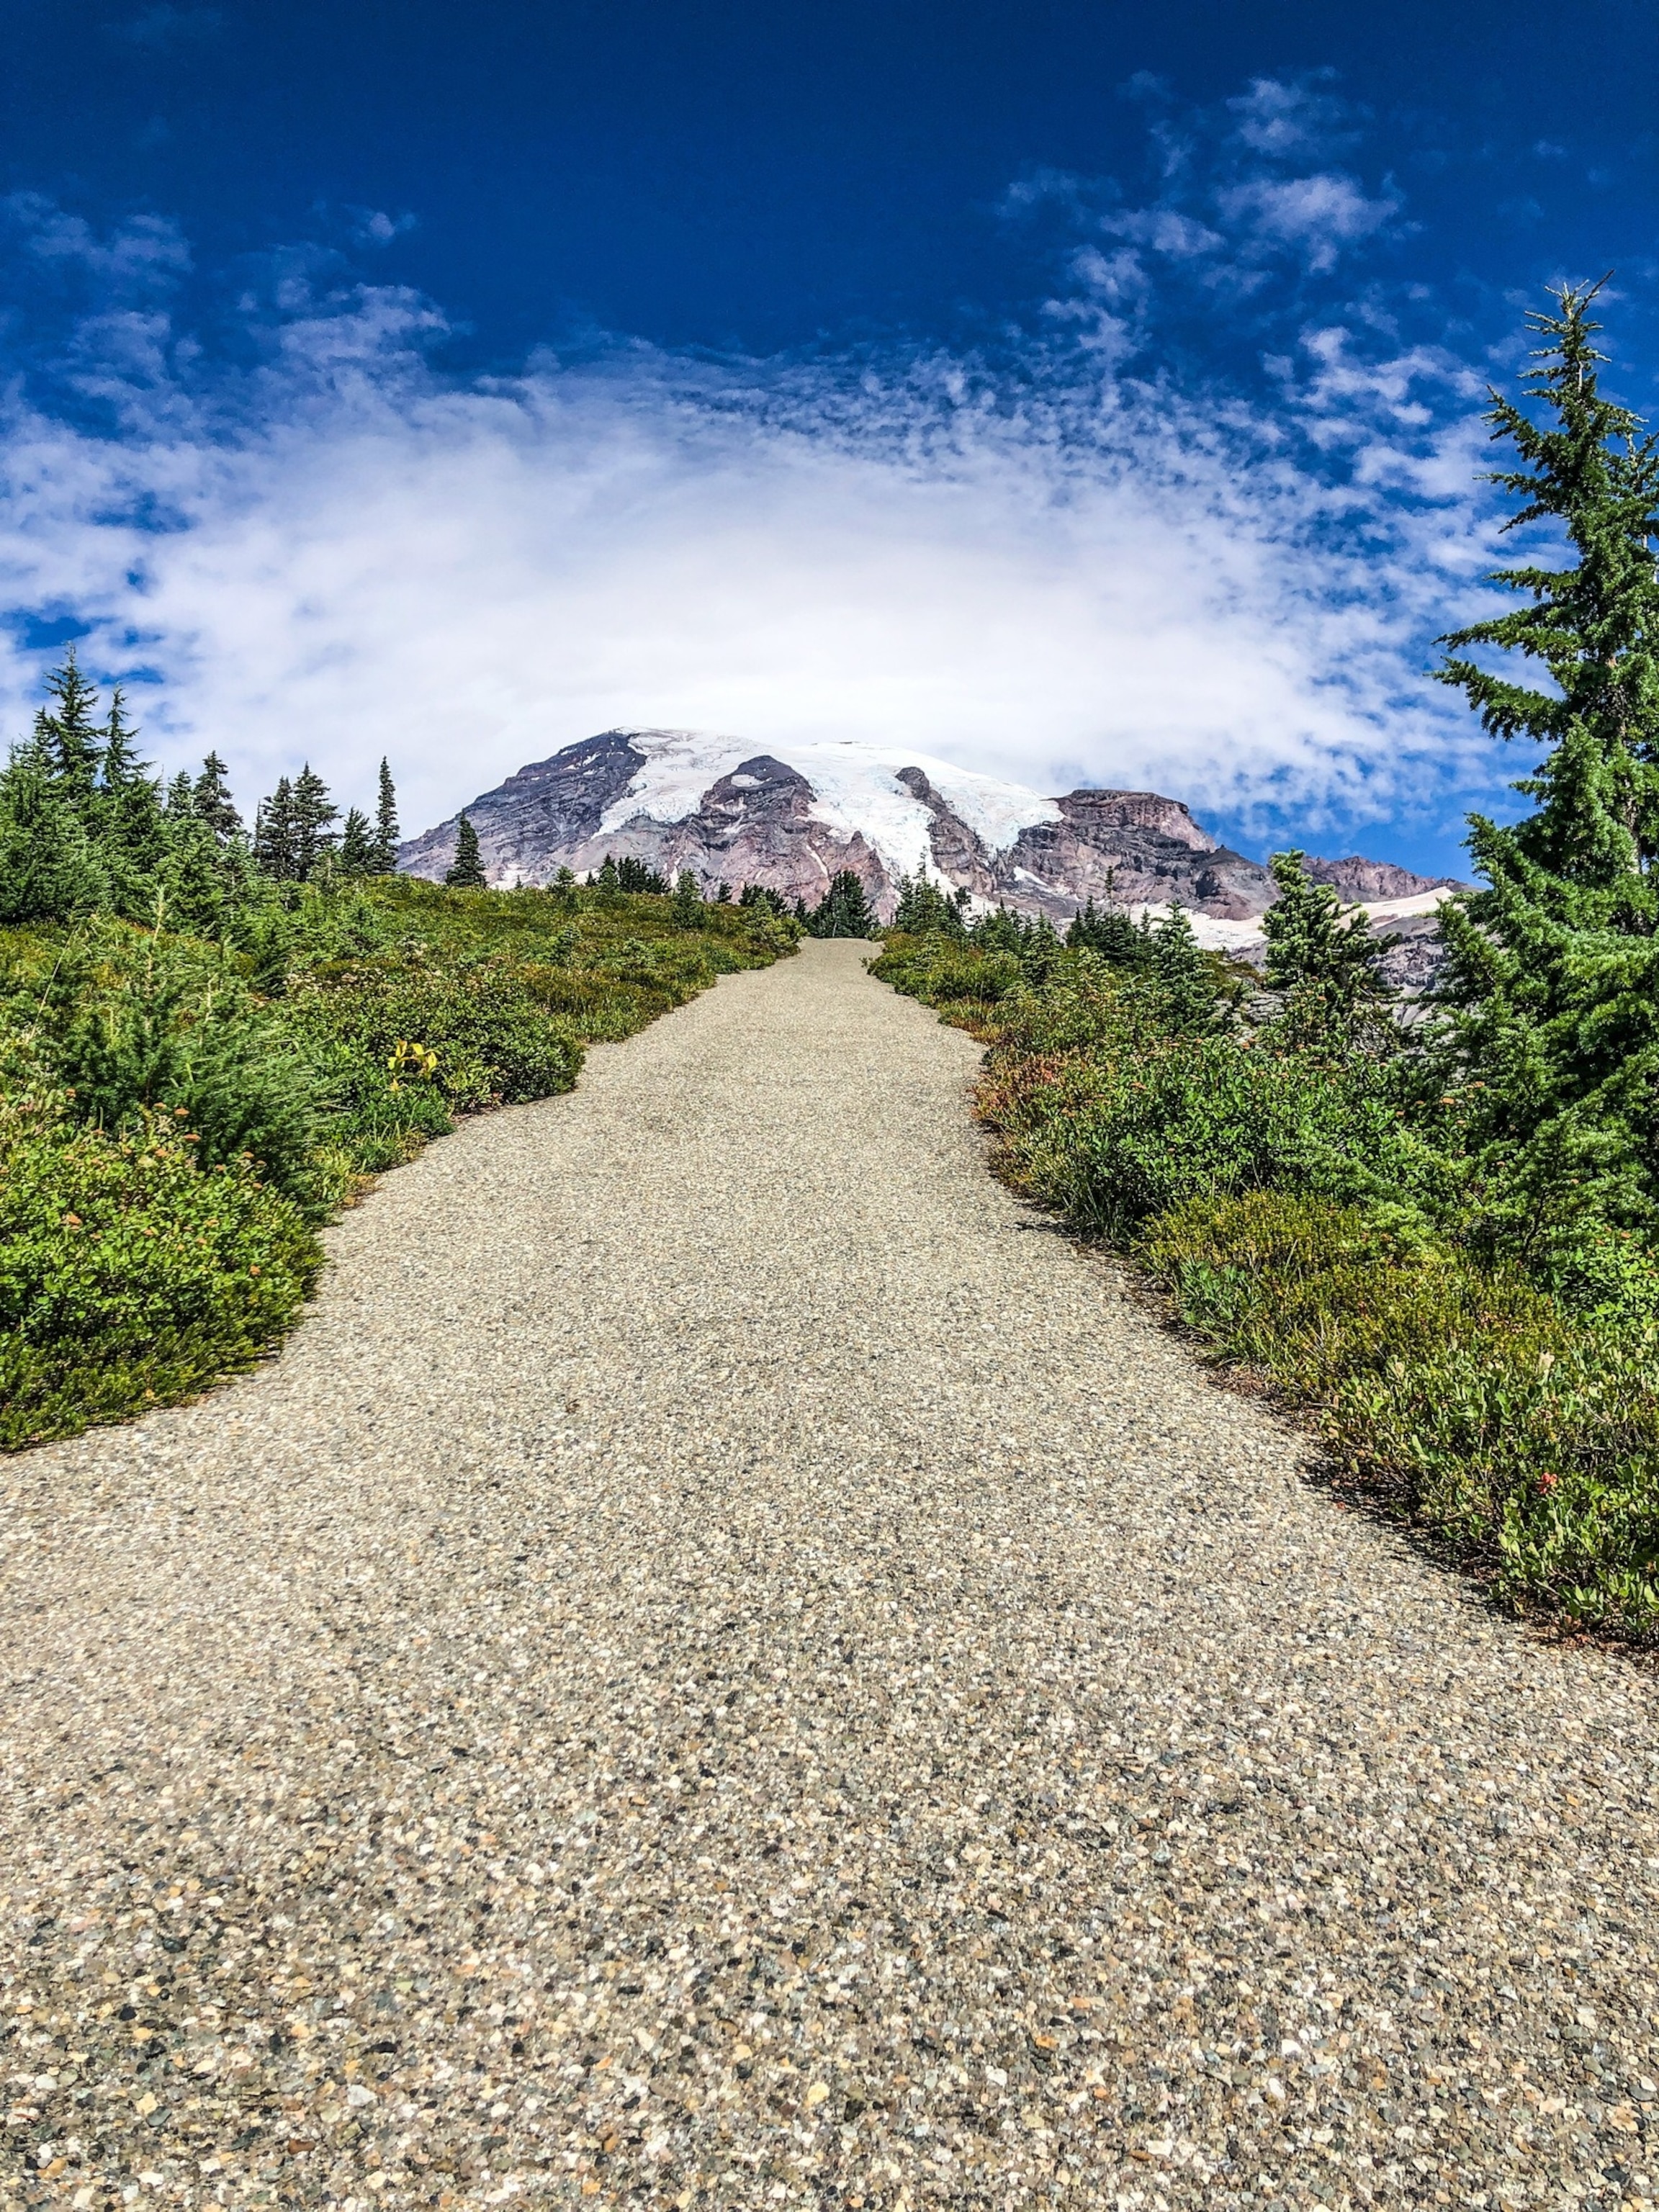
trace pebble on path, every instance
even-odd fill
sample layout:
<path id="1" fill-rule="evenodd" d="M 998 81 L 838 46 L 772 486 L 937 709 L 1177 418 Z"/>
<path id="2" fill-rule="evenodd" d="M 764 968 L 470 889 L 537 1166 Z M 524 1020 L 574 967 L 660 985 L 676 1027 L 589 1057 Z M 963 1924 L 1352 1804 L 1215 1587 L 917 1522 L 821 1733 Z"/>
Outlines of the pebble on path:
<path id="1" fill-rule="evenodd" d="M 1544 1645 L 1306 1480 L 1302 1442 L 1256 1405 L 1216 1389 L 1112 1277 L 988 1176 L 966 1103 L 975 1048 L 864 975 L 860 947 L 817 943 L 595 1054 L 575 1094 L 470 1123 L 341 1223 L 319 1304 L 277 1361 L 193 1405 L 6 1462 L 0 1793 L 0 2206 L 739 2207 L 1612 2207 L 1658 2202 L 1654 1680 L 1615 1654 Z"/>

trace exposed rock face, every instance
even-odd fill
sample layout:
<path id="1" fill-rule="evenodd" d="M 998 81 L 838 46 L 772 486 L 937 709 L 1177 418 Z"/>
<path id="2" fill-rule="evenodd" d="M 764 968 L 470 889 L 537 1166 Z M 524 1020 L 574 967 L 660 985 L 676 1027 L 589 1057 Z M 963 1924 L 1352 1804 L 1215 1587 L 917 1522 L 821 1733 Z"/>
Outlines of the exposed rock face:
<path id="1" fill-rule="evenodd" d="M 584 877 L 610 856 L 639 858 L 670 878 L 689 867 L 704 888 L 753 882 L 815 905 L 837 870 L 854 869 L 881 913 L 890 916 L 900 878 L 922 870 L 985 901 L 1065 922 L 1089 898 L 1133 906 L 1179 902 L 1218 921 L 1246 921 L 1263 912 L 1277 894 L 1267 870 L 1214 841 L 1180 802 L 1148 792 L 1083 789 L 1056 799 L 939 762 L 858 744 L 792 746 L 792 760 L 747 750 L 740 740 L 684 732 L 615 729 L 526 767 L 467 807 L 490 883 L 544 884 L 566 866 Z M 1393 896 L 1431 886 L 1401 868 L 1357 860 L 1310 864 L 1348 897 Z M 407 872 L 440 879 L 453 859 L 457 817 L 404 844 L 398 864 Z"/>
<path id="2" fill-rule="evenodd" d="M 1392 862 L 1370 860 L 1355 855 L 1341 860 L 1309 859 L 1304 865 L 1311 879 L 1333 886 L 1346 902 L 1363 902 L 1416 896 L 1437 889 L 1458 887 L 1458 879 L 1450 878 L 1426 878 Z"/>
<path id="3" fill-rule="evenodd" d="M 1081 789 L 1058 800 L 1059 819 L 1024 828 L 995 868 L 995 892 L 1010 904 L 1067 918 L 1087 898 L 1129 905 L 1180 903 L 1218 918 L 1240 920 L 1260 914 L 1277 894 L 1267 870 L 1217 843 L 1195 823 L 1185 805 L 1152 793 Z"/>
<path id="4" fill-rule="evenodd" d="M 484 868 L 491 884 L 540 883 L 556 874 L 567 852 L 581 848 L 598 831 L 599 823 L 647 764 L 647 756 L 630 744 L 629 734 L 616 730 L 570 746 L 546 761 L 529 764 L 466 810 L 478 831 Z M 398 866 L 405 873 L 441 880 L 453 858 L 459 817 L 454 817 L 399 847 Z"/>
<path id="5" fill-rule="evenodd" d="M 878 896 L 889 891 L 889 878 L 879 855 L 859 830 L 842 836 L 815 816 L 815 788 L 801 773 L 770 755 L 756 755 L 708 786 L 696 812 L 672 824 L 662 825 L 643 811 L 625 822 L 617 839 L 597 836 L 569 864 L 580 872 L 599 867 L 607 852 L 637 854 L 671 879 L 689 867 L 706 888 L 725 880 L 735 887 L 753 881 L 814 905 L 821 899 L 836 872 L 852 867 Z"/>

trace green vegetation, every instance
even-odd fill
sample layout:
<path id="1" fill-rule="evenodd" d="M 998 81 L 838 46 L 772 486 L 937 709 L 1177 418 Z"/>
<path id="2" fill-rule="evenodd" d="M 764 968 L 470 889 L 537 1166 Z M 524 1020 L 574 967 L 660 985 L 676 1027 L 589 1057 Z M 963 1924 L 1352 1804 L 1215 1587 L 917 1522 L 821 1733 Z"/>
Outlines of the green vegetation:
<path id="1" fill-rule="evenodd" d="M 1629 416 L 1601 398 L 1588 293 L 1567 292 L 1540 325 L 1545 344 L 1528 388 L 1544 404 L 1543 425 L 1495 395 L 1491 421 L 1523 463 L 1497 478 L 1521 496 L 1516 523 L 1558 522 L 1571 549 L 1564 566 L 1519 565 L 1497 579 L 1530 604 L 1453 636 L 1445 679 L 1462 687 L 1493 733 L 1535 744 L 1541 761 L 1518 785 L 1535 811 L 1509 829 L 1476 818 L 1470 842 L 1488 886 L 1443 911 L 1448 968 L 1424 1019 L 1400 1022 L 1376 975 L 1381 951 L 1289 853 L 1273 862 L 1282 898 L 1267 920 L 1271 1014 L 1249 1022 L 1250 984 L 1195 947 L 1179 915 L 1160 928 L 1087 908 L 1060 948 L 1005 917 L 969 923 L 957 902 L 916 886 L 873 971 L 987 1038 L 981 1105 L 1012 1182 L 1140 1260 L 1223 1359 L 1255 1373 L 1318 1424 L 1339 1474 L 1431 1529 L 1508 1603 L 1648 1642 L 1659 1641 L 1659 580 L 1653 552 L 1659 460 Z M 1465 655 L 1469 647 L 1514 650 L 1540 661 L 1553 688 L 1529 690 Z"/>
<path id="2" fill-rule="evenodd" d="M 49 706 L 0 777 L 0 1447 L 15 1448 L 180 1397 L 255 1359 L 295 1319 L 321 1264 L 316 1230 L 374 1173 L 405 1161 L 459 1115 L 568 1090 L 587 1041 L 624 1037 L 728 972 L 768 963 L 795 945 L 799 930 L 771 903 L 684 905 L 653 890 L 579 887 L 569 876 L 545 891 L 446 888 L 380 872 L 397 840 L 396 797 L 384 763 L 374 823 L 352 809 L 342 826 L 325 786 L 307 769 L 262 804 L 246 839 L 216 757 L 164 790 L 137 763 L 118 696 L 104 715 L 73 660 L 51 679 Z"/>
<path id="3" fill-rule="evenodd" d="M 444 878 L 447 886 L 458 889 L 482 889 L 487 887 L 487 878 L 483 866 L 477 832 L 465 811 L 459 818 L 455 857 Z"/>
<path id="4" fill-rule="evenodd" d="M 797 904 L 797 916 L 809 933 L 818 938 L 872 939 L 877 933 L 877 918 L 858 872 L 849 869 L 834 874 L 820 903 L 808 913 L 803 904 Z"/>

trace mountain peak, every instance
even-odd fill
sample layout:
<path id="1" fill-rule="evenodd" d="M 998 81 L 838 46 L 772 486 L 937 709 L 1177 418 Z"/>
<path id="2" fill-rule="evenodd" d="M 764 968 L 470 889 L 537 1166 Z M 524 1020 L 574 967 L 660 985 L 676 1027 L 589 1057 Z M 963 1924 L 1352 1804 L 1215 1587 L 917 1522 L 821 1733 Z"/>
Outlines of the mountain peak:
<path id="1" fill-rule="evenodd" d="M 466 807 L 492 884 L 544 884 L 566 866 L 580 875 L 597 870 L 607 855 L 637 858 L 671 878 L 688 868 L 705 888 L 754 882 L 813 906 L 839 869 L 857 872 L 880 913 L 890 915 L 900 878 L 925 872 L 986 902 L 1065 921 L 1088 899 L 1164 906 L 1177 900 L 1198 914 L 1237 923 L 1261 915 L 1277 894 L 1267 870 L 1215 842 L 1180 801 L 1151 792 L 1083 787 L 1058 798 L 908 750 L 854 740 L 791 744 L 777 753 L 732 735 L 679 729 L 620 727 L 596 734 L 524 768 Z M 453 859 L 458 817 L 403 846 L 398 866 L 407 872 L 440 879 Z M 1353 860 L 1319 866 L 1407 876 L 1390 864 Z"/>

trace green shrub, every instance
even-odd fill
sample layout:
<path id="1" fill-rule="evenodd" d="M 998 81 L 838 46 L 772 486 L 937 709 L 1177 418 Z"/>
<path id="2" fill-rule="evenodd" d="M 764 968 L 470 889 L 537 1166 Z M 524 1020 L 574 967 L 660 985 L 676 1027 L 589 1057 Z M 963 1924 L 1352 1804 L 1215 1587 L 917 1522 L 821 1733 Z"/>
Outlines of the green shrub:
<path id="1" fill-rule="evenodd" d="M 319 1135 L 313 1083 L 282 1033 L 221 953 L 196 941 L 102 920 L 76 933 L 55 963 L 37 1009 L 41 1046 L 72 1103 L 75 1117 L 118 1134 L 161 1108 L 178 1114 L 194 1134 L 204 1166 L 217 1166 L 249 1155 L 265 1176 L 303 1207 L 318 1206 L 312 1155 Z"/>
<path id="2" fill-rule="evenodd" d="M 550 1016 L 504 963 L 493 962 L 458 975 L 418 970 L 366 971 L 349 979 L 306 984 L 285 1001 L 282 1014 L 287 1031 L 325 1066 L 333 1048 L 335 1069 L 356 1075 L 349 1102 L 337 1090 L 332 1094 L 337 1109 L 361 1110 L 369 1070 L 375 1070 L 374 1087 L 390 1096 L 391 1063 L 400 1042 L 417 1042 L 438 1055 L 430 1086 L 453 1112 L 470 1112 L 562 1092 L 573 1087 L 581 1067 L 581 1050 L 565 1019 Z"/>
<path id="3" fill-rule="evenodd" d="M 1357 1058 L 1340 1068 L 1300 1055 L 1276 1053 L 1230 1034 L 1174 1035 L 1152 1018 L 1138 981 L 1111 993 L 1072 994 L 1058 1008 L 1064 1029 L 1087 1040 L 1061 1049 L 1042 1049 L 1045 1025 L 1022 1007 L 991 1049 L 981 1110 L 1002 1138 L 1006 1166 L 1017 1181 L 1082 1225 L 1121 1242 L 1152 1217 L 1194 1196 L 1281 1188 L 1316 1191 L 1342 1202 L 1366 1200 L 1401 1226 L 1426 1224 L 1456 1200 L 1455 1169 L 1401 1113 L 1387 1064 Z"/>
<path id="4" fill-rule="evenodd" d="M 995 1006 L 1018 989 L 1024 980 L 1019 960 L 1012 952 L 984 950 L 954 935 L 936 930 L 917 939 L 896 932 L 888 934 L 882 954 L 872 963 L 871 973 L 906 994 L 941 1007 L 964 1004 Z"/>
<path id="5" fill-rule="evenodd" d="M 217 1375 L 246 1366 L 293 1322 L 320 1265 L 320 1249 L 296 1207 L 241 1161 L 204 1170 L 180 1118 L 154 1115 L 120 1137 L 69 1121 L 59 1099 L 24 1097 L 0 1103 L 0 1447 L 16 1448 L 194 1393 Z"/>

